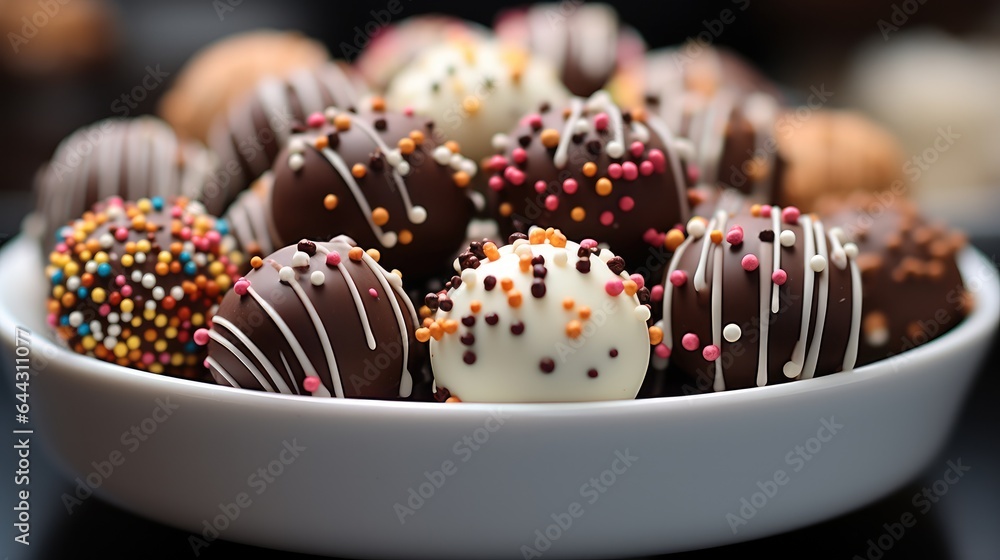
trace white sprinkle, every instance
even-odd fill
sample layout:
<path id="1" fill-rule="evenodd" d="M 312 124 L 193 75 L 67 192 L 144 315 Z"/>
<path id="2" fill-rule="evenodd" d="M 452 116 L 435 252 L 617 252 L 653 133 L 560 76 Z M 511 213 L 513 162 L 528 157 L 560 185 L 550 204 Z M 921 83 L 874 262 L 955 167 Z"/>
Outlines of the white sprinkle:
<path id="1" fill-rule="evenodd" d="M 154 299 L 158 301 L 163 299 L 165 296 L 165 290 L 160 286 L 156 286 L 152 291 L 152 295 Z"/>
<path id="2" fill-rule="evenodd" d="M 296 251 L 293 255 L 291 262 L 291 267 L 305 267 L 309 266 L 309 255 L 302 251 Z"/>
<path id="3" fill-rule="evenodd" d="M 790 230 L 785 230 L 780 233 L 779 238 L 780 244 L 784 247 L 793 247 L 796 241 L 796 236 L 794 232 Z"/>
<path id="4" fill-rule="evenodd" d="M 464 157 L 459 170 L 466 172 L 470 177 L 475 177 L 478 171 L 478 168 L 472 160 L 465 158 Z"/>
<path id="5" fill-rule="evenodd" d="M 847 257 L 853 259 L 857 257 L 859 253 L 859 247 L 854 243 L 848 243 L 843 246 L 843 249 Z"/>
<path id="6" fill-rule="evenodd" d="M 118 313 L 114 312 L 110 312 L 107 316 L 107 320 L 110 325 L 114 325 L 118 323 L 120 319 Z M 110 331 L 110 326 L 109 328 L 109 333 Z"/>
<path id="7" fill-rule="evenodd" d="M 553 259 L 554 263 L 558 266 L 565 266 L 568 261 L 568 256 L 566 251 L 561 251 L 553 254 Z"/>
<path id="8" fill-rule="evenodd" d="M 865 334 L 866 342 L 871 346 L 876 347 L 880 347 L 886 344 L 889 339 L 889 332 L 887 328 L 881 327 L 882 328 L 873 329 Z"/>
<path id="9" fill-rule="evenodd" d="M 695 239 L 699 239 L 705 235 L 707 229 L 704 221 L 700 219 L 691 219 L 687 224 L 686 230 L 691 237 Z"/>
<path id="10" fill-rule="evenodd" d="M 516 239 L 512 245 L 512 251 L 516 251 L 519 246 L 527 244 L 531 244 L 530 243 L 527 239 L 522 239 L 518 238 L 520 239 Z"/>
<path id="11" fill-rule="evenodd" d="M 101 322 L 96 320 L 92 320 L 89 325 L 92 332 L 93 333 L 98 333 L 102 332 L 103 328 Z"/>
<path id="12" fill-rule="evenodd" d="M 300 153 L 294 153 L 289 156 L 288 161 L 288 167 L 294 171 L 300 171 L 304 165 L 304 156 Z"/>
<path id="13" fill-rule="evenodd" d="M 457 153 L 452 155 L 449 163 L 451 168 L 457 171 L 461 170 L 463 162 L 466 160 L 461 154 L 457 154 Z"/>
<path id="14" fill-rule="evenodd" d="M 395 150 L 391 150 L 385 154 L 386 160 L 391 166 L 395 167 L 399 165 L 403 160 L 401 153 L 398 149 L 393 149 Z"/>
<path id="15" fill-rule="evenodd" d="M 98 265 L 96 261 L 91 260 L 86 263 L 84 267 L 85 272 L 93 274 L 97 272 Z"/>
<path id="16" fill-rule="evenodd" d="M 315 286 L 322 286 L 325 282 L 325 274 L 321 270 L 317 270 L 312 272 L 310 276 L 310 282 Z"/>
<path id="17" fill-rule="evenodd" d="M 427 212 L 425 208 L 421 206 L 414 206 L 410 211 L 408 216 L 411 222 L 415 224 L 422 224 L 426 220 L 427 216 Z"/>
<path id="18" fill-rule="evenodd" d="M 155 300 L 147 300 L 144 304 L 144 308 L 147 310 L 155 310 L 157 306 L 157 304 Z"/>
<path id="19" fill-rule="evenodd" d="M 206 266 L 207 262 L 207 256 L 203 253 L 196 253 L 192 259 L 198 267 L 202 267 Z"/>
<path id="20" fill-rule="evenodd" d="M 381 240 L 382 244 L 385 248 L 391 248 L 395 246 L 398 240 L 397 234 L 393 232 L 385 232 L 382 236 Z"/>
<path id="21" fill-rule="evenodd" d="M 793 362 L 789 361 L 784 364 L 782 369 L 783 373 L 787 378 L 791 379 L 797 377 L 801 372 L 801 366 Z"/>
<path id="22" fill-rule="evenodd" d="M 156 286 L 156 277 L 152 273 L 148 273 L 142 276 L 141 283 L 142 286 L 147 289 L 151 289 Z"/>
<path id="23" fill-rule="evenodd" d="M 736 323 L 730 323 L 724 327 L 723 332 L 723 336 L 725 340 L 731 343 L 734 343 L 741 339 L 742 333 L 741 329 Z"/>
<path id="24" fill-rule="evenodd" d="M 332 123 L 337 116 L 338 112 L 335 107 L 329 107 L 324 110 L 324 117 Z"/>
<path id="25" fill-rule="evenodd" d="M 290 267 L 284 266 L 279 271 L 279 280 L 283 282 L 290 282 L 294 280 L 295 276 L 293 269 Z"/>
<path id="26" fill-rule="evenodd" d="M 396 170 L 401 176 L 405 176 L 409 174 L 411 170 L 410 164 L 406 161 L 402 161 L 394 166 Z"/>
<path id="27" fill-rule="evenodd" d="M 573 134 L 584 134 L 588 132 L 589 128 L 589 124 L 586 119 L 580 118 L 574 122 L 573 129 Z"/>
<path id="28" fill-rule="evenodd" d="M 103 340 L 103 343 L 106 349 L 113 350 L 117 342 L 116 337 L 110 336 Z"/>
<path id="29" fill-rule="evenodd" d="M 107 331 L 107 335 L 111 337 L 118 337 L 121 333 L 122 327 L 117 324 L 113 324 L 108 326 Z"/>
<path id="30" fill-rule="evenodd" d="M 648 320 L 652 316 L 649 308 L 644 305 L 636 306 L 634 310 L 635 315 L 639 320 L 644 322 Z"/>
<path id="31" fill-rule="evenodd" d="M 131 313 L 121 313 L 120 318 L 122 323 L 129 323 L 131 322 L 133 318 L 133 314 Z"/>
<path id="32" fill-rule="evenodd" d="M 432 155 L 435 161 L 440 165 L 447 165 L 450 161 L 452 153 L 449 149 L 444 146 L 437 146 L 434 151 Z"/>
<path id="33" fill-rule="evenodd" d="M 95 341 L 100 342 L 104 339 L 104 334 L 100 332 L 96 332 L 98 333 L 93 333 L 92 335 L 95 340 Z"/>
<path id="34" fill-rule="evenodd" d="M 821 255 L 814 255 L 810 260 L 810 268 L 815 272 L 821 272 L 825 270 L 827 266 L 827 260 Z"/>
<path id="35" fill-rule="evenodd" d="M 147 254 L 143 252 L 139 252 L 135 254 L 134 259 L 135 263 L 137 263 L 142 264 L 146 262 L 147 258 Z"/>
<path id="36" fill-rule="evenodd" d="M 306 145 L 304 141 L 301 137 L 297 137 L 290 140 L 288 146 L 289 152 L 293 154 L 300 154 L 304 152 L 306 148 Z"/>
<path id="37" fill-rule="evenodd" d="M 99 242 L 102 248 L 106 249 L 112 247 L 115 241 L 113 235 L 109 233 L 104 233 L 99 238 Z"/>
<path id="38" fill-rule="evenodd" d="M 494 134 L 491 140 L 491 144 L 494 149 L 498 151 L 506 150 L 509 144 L 509 138 L 506 134 L 498 133 Z"/>
<path id="39" fill-rule="evenodd" d="M 524 243 L 526 244 L 521 244 L 515 247 L 514 252 L 517 256 L 521 257 L 526 256 L 532 256 L 532 252 L 530 244 Z"/>
<path id="40" fill-rule="evenodd" d="M 67 290 L 72 291 L 76 291 L 80 286 L 80 278 L 76 276 L 70 276 L 66 281 L 66 286 Z"/>
<path id="41" fill-rule="evenodd" d="M 623 156 L 625 152 L 624 145 L 616 141 L 612 141 L 607 143 L 606 147 L 607 153 L 610 157 L 615 158 L 619 158 Z"/>
<path id="42" fill-rule="evenodd" d="M 461 272 L 461 279 L 464 286 L 471 290 L 475 287 L 477 276 L 475 270 L 471 268 L 467 268 Z"/>
<path id="43" fill-rule="evenodd" d="M 176 286 L 170 289 L 170 293 L 171 297 L 176 301 L 182 301 L 184 294 L 184 289 L 180 286 Z"/>
<path id="44" fill-rule="evenodd" d="M 132 282 L 138 283 L 142 281 L 143 276 L 141 271 L 139 270 L 133 270 L 131 277 Z"/>
<path id="45" fill-rule="evenodd" d="M 83 322 L 83 317 L 82 313 L 78 311 L 75 311 L 69 314 L 69 325 L 73 327 L 79 327 Z"/>

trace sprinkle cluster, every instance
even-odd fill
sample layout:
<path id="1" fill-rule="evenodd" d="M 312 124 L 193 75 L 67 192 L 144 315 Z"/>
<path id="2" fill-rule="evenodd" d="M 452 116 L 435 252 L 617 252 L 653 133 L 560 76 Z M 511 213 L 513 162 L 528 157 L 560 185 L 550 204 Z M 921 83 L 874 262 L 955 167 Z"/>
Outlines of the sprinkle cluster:
<path id="1" fill-rule="evenodd" d="M 230 288 L 243 258 L 233 247 L 226 222 L 207 215 L 201 205 L 180 197 L 170 202 L 158 197 L 128 202 L 114 196 L 60 232 L 60 239 L 51 253 L 46 273 L 51 284 L 47 322 L 74 351 L 118 364 L 157 373 L 193 377 L 201 360 L 191 333 L 211 319 L 223 294 Z"/>

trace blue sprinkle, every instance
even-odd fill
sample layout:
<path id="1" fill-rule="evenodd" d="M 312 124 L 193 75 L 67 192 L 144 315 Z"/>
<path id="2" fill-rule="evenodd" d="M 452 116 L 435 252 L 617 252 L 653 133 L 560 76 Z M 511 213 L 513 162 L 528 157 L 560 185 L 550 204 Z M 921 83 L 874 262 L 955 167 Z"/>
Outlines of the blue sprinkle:
<path id="1" fill-rule="evenodd" d="M 199 347 L 193 340 L 187 342 L 184 347 L 184 351 L 187 353 L 194 353 L 198 352 Z"/>
<path id="2" fill-rule="evenodd" d="M 77 328 L 77 331 L 80 336 L 85 336 L 91 334 L 91 330 L 89 326 L 90 325 L 84 324 Z"/>
<path id="3" fill-rule="evenodd" d="M 226 236 L 229 232 L 228 222 L 224 219 L 218 219 L 216 223 L 216 229 L 220 235 Z"/>
<path id="4" fill-rule="evenodd" d="M 186 252 L 181 252 L 178 257 L 181 262 L 186 263 L 190 261 L 191 257 L 189 253 L 185 251 Z"/>
<path id="5" fill-rule="evenodd" d="M 58 270 L 51 276 L 51 282 L 54 284 L 60 284 L 63 280 L 64 276 L 64 272 L 62 270 Z"/>
<path id="6" fill-rule="evenodd" d="M 77 290 L 77 294 L 78 298 L 83 299 L 87 298 L 89 291 L 86 287 L 81 287 Z"/>
<path id="7" fill-rule="evenodd" d="M 63 315 L 65 316 L 61 316 L 59 321 L 61 326 L 68 326 L 69 324 L 69 319 L 68 315 Z"/>
<path id="8" fill-rule="evenodd" d="M 151 202 L 155 210 L 159 211 L 163 209 L 164 201 L 162 197 L 156 196 L 151 199 Z"/>
<path id="9" fill-rule="evenodd" d="M 194 275 L 197 271 L 197 265 L 193 262 L 187 262 L 184 266 L 184 272 L 189 275 Z"/>
<path id="10" fill-rule="evenodd" d="M 112 271 L 112 267 L 109 263 L 105 262 L 106 263 L 101 263 L 98 267 L 97 271 L 98 275 L 102 277 L 106 277 L 110 275 Z"/>

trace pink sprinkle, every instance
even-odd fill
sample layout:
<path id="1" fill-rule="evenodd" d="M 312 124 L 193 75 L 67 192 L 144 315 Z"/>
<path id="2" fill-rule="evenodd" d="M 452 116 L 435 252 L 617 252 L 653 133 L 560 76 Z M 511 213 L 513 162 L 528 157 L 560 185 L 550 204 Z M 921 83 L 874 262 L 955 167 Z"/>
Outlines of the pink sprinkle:
<path id="1" fill-rule="evenodd" d="M 542 117 L 538 114 L 529 114 L 525 119 L 526 124 L 535 130 L 542 128 Z"/>
<path id="2" fill-rule="evenodd" d="M 776 285 L 781 286 L 785 284 L 787 280 L 787 273 L 782 269 L 777 269 L 772 275 L 772 280 Z"/>
<path id="3" fill-rule="evenodd" d="M 109 198 L 108 203 L 111 206 L 122 207 L 124 204 L 124 200 L 119 196 L 113 196 Z"/>
<path id="4" fill-rule="evenodd" d="M 634 141 L 630 146 L 630 151 L 633 156 L 637 158 L 642 156 L 643 152 L 645 151 L 645 147 L 643 143 L 639 141 Z"/>
<path id="5" fill-rule="evenodd" d="M 679 287 L 684 285 L 688 280 L 688 276 L 686 272 L 682 270 L 676 270 L 671 273 L 669 278 L 672 285 Z"/>
<path id="6" fill-rule="evenodd" d="M 658 149 L 651 149 L 648 154 L 647 159 L 653 164 L 656 171 L 662 173 L 666 171 L 666 159 L 662 151 Z"/>
<path id="7" fill-rule="evenodd" d="M 207 329 L 203 328 L 198 328 L 200 329 L 196 330 L 193 336 L 194 342 L 200 346 L 207 344 L 209 337 L 209 333 Z"/>
<path id="8" fill-rule="evenodd" d="M 308 116 L 307 121 L 307 125 L 312 128 L 317 128 L 322 126 L 325 122 L 325 118 L 323 114 L 318 112 L 314 112 Z"/>
<path id="9" fill-rule="evenodd" d="M 547 188 L 547 184 L 543 180 L 539 180 L 535 182 L 534 188 L 537 193 L 541 193 L 545 192 Z"/>
<path id="10" fill-rule="evenodd" d="M 142 355 L 142 362 L 147 366 L 152 364 L 155 360 L 155 356 L 153 353 L 147 352 Z"/>
<path id="11" fill-rule="evenodd" d="M 210 368 L 211 366 L 207 358 L 203 361 L 203 366 L 206 368 Z"/>
<path id="12" fill-rule="evenodd" d="M 617 296 L 623 292 L 624 288 L 623 281 L 620 279 L 614 279 L 608 281 L 605 286 L 605 289 L 608 294 L 612 296 Z"/>
<path id="13" fill-rule="evenodd" d="M 562 185 L 563 191 L 567 194 L 573 194 L 577 191 L 578 187 L 578 183 L 573 178 L 569 178 L 564 181 Z"/>
<path id="14" fill-rule="evenodd" d="M 501 155 L 495 155 L 491 157 L 487 168 L 495 172 L 498 172 L 502 170 L 509 164 L 507 159 Z"/>
<path id="15" fill-rule="evenodd" d="M 318 389 L 320 385 L 320 379 L 316 376 L 307 376 L 303 382 L 303 386 L 306 391 L 312 393 Z"/>
<path id="16" fill-rule="evenodd" d="M 57 315 L 53 313 L 49 313 L 47 317 L 47 324 L 51 327 L 56 327 L 58 323 Z"/>
<path id="17" fill-rule="evenodd" d="M 65 243 L 61 242 L 56 245 L 55 250 L 57 252 L 61 253 L 65 253 L 68 251 L 68 247 Z"/>
<path id="18" fill-rule="evenodd" d="M 632 274 L 629 278 L 635 283 L 638 289 L 642 289 L 644 286 L 644 278 L 639 274 Z"/>
<path id="19" fill-rule="evenodd" d="M 210 247 L 208 240 L 204 237 L 196 237 L 192 240 L 197 250 L 204 252 L 208 251 Z"/>
<path id="20" fill-rule="evenodd" d="M 743 229 L 739 226 L 734 226 L 728 231 L 726 238 L 727 242 L 733 245 L 738 245 L 742 243 L 744 238 L 744 233 Z"/>
<path id="21" fill-rule="evenodd" d="M 488 184 L 491 189 L 495 191 L 501 191 L 504 186 L 503 179 L 499 175 L 495 175 L 489 178 Z"/>
<path id="22" fill-rule="evenodd" d="M 129 297 L 132 295 L 133 291 L 131 286 L 127 285 L 121 287 L 120 292 L 123 297 Z"/>
<path id="23" fill-rule="evenodd" d="M 192 234 L 191 229 L 188 227 L 183 227 L 180 232 L 180 238 L 185 241 L 190 239 Z"/>
<path id="24" fill-rule="evenodd" d="M 654 171 L 654 164 L 647 160 L 640 162 L 639 171 L 640 175 L 645 176 L 650 176 Z"/>
<path id="25" fill-rule="evenodd" d="M 545 200 L 545 206 L 547 210 L 551 211 L 555 211 L 558 207 L 559 202 L 558 198 L 554 195 L 548 195 Z"/>
<path id="26" fill-rule="evenodd" d="M 183 212 L 183 209 L 179 206 L 174 206 L 171 210 L 171 215 L 173 218 L 177 218 L 181 216 Z"/>
<path id="27" fill-rule="evenodd" d="M 782 210 L 782 218 L 784 222 L 790 224 L 794 225 L 798 223 L 799 218 L 801 214 L 799 209 L 793 206 L 789 206 Z"/>
<path id="28" fill-rule="evenodd" d="M 338 266 L 341 261 L 341 255 L 336 251 L 332 251 L 326 255 L 326 261 L 327 265 L 332 266 Z"/>
<path id="29" fill-rule="evenodd" d="M 703 350 L 702 354 L 705 360 L 710 361 L 715 361 L 721 356 L 721 351 L 719 347 L 714 345 L 707 345 Z"/>
<path id="30" fill-rule="evenodd" d="M 650 293 L 651 301 L 657 302 L 662 300 L 664 292 L 664 287 L 658 284 L 653 286 Z"/>
<path id="31" fill-rule="evenodd" d="M 697 350 L 700 345 L 700 339 L 696 334 L 692 333 L 686 333 L 682 338 L 682 347 L 689 351 L 693 351 Z"/>
<path id="32" fill-rule="evenodd" d="M 643 235 L 643 239 L 647 244 L 655 246 L 659 246 L 663 244 L 665 239 L 665 233 L 659 232 L 653 228 L 649 228 L 651 229 L 647 229 Z"/>
<path id="33" fill-rule="evenodd" d="M 126 241 L 128 237 L 128 230 L 123 227 L 118 227 L 115 232 L 115 239 L 120 242 Z"/>
<path id="34" fill-rule="evenodd" d="M 741 264 L 744 270 L 748 272 L 751 272 L 757 269 L 759 265 L 759 260 L 755 255 L 751 254 L 746 254 L 742 259 Z"/>
<path id="35" fill-rule="evenodd" d="M 767 218 L 771 217 L 772 209 L 773 208 L 769 205 L 765 205 L 761 207 L 761 217 Z"/>
<path id="36" fill-rule="evenodd" d="M 103 317 L 105 317 L 110 314 L 111 308 L 109 304 L 105 303 L 106 304 L 102 304 L 99 308 L 99 314 Z"/>
<path id="37" fill-rule="evenodd" d="M 601 131 L 606 130 L 609 125 L 609 117 L 606 113 L 602 112 L 597 114 L 594 118 L 594 125 L 596 130 Z"/>
<path id="38" fill-rule="evenodd" d="M 664 359 L 670 358 L 671 353 L 670 349 L 666 345 L 661 343 L 655 347 L 654 351 L 657 357 Z"/>
<path id="39" fill-rule="evenodd" d="M 246 294 L 250 286 L 250 282 L 244 278 L 240 278 L 234 285 L 234 292 L 238 295 L 242 296 Z"/>
<path id="40" fill-rule="evenodd" d="M 635 204 L 633 197 L 625 196 L 619 200 L 619 207 L 622 211 L 627 212 L 631 211 L 634 208 Z"/>
<path id="41" fill-rule="evenodd" d="M 170 361 L 170 354 L 166 352 L 164 352 L 159 355 L 159 362 L 163 364 L 168 364 Z"/>
<path id="42" fill-rule="evenodd" d="M 413 116 L 414 114 L 414 110 L 412 106 L 408 106 L 403 109 L 404 116 Z"/>
<path id="43" fill-rule="evenodd" d="M 368 292 L 373 298 L 377 298 L 378 296 L 378 291 L 374 288 L 369 288 Z"/>
<path id="44" fill-rule="evenodd" d="M 218 244 L 221 240 L 221 234 L 217 231 L 213 230 L 206 233 L 206 238 L 209 243 L 214 246 Z"/>
<path id="45" fill-rule="evenodd" d="M 608 211 L 603 211 L 600 215 L 599 219 L 601 224 L 605 226 L 611 226 L 614 222 L 614 216 L 612 212 Z"/>
<path id="46" fill-rule="evenodd" d="M 512 166 L 508 166 L 504 172 L 504 176 L 507 181 L 514 185 L 520 185 L 524 183 L 525 177 L 524 173 Z"/>
<path id="47" fill-rule="evenodd" d="M 624 178 L 628 181 L 634 181 L 638 176 L 638 168 L 634 162 L 629 161 L 622 164 L 623 174 Z"/>
<path id="48" fill-rule="evenodd" d="M 122 286 L 126 283 L 126 279 L 124 275 L 119 275 L 115 277 L 115 282 L 117 286 Z"/>
<path id="49" fill-rule="evenodd" d="M 701 173 L 700 169 L 694 164 L 690 164 L 687 168 L 687 174 L 688 180 L 692 183 L 698 183 Z"/>
<path id="50" fill-rule="evenodd" d="M 623 173 L 622 165 L 617 163 L 613 163 L 608 166 L 608 175 L 613 179 L 620 179 Z"/>
<path id="51" fill-rule="evenodd" d="M 512 158 L 515 163 L 524 163 L 527 159 L 527 152 L 523 148 L 519 147 L 512 150 Z"/>
<path id="52" fill-rule="evenodd" d="M 589 238 L 580 241 L 580 246 L 585 249 L 592 249 L 597 248 L 598 244 L 596 240 Z"/>

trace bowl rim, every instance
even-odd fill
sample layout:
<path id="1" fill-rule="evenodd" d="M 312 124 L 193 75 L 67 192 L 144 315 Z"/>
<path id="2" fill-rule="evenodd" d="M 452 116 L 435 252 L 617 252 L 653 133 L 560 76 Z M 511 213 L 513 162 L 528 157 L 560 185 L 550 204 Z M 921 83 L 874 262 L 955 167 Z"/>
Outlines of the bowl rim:
<path id="1" fill-rule="evenodd" d="M 926 343 L 891 357 L 845 372 L 794 382 L 729 391 L 639 399 L 579 402 L 535 403 L 491 403 L 469 402 L 445 404 L 434 402 L 396 401 L 365 399 L 324 399 L 243 389 L 149 373 L 74 353 L 50 339 L 50 332 L 31 340 L 32 347 L 41 346 L 52 356 L 57 356 L 60 366 L 93 377 L 95 383 L 113 384 L 120 387 L 141 386 L 142 390 L 204 398 L 229 404 L 270 408 L 296 407 L 295 413 L 310 412 L 314 413 L 352 411 L 359 413 L 407 413 L 413 415 L 480 415 L 491 413 L 502 407 L 504 411 L 537 416 L 564 416 L 568 414 L 624 414 L 647 413 L 654 409 L 663 412 L 682 407 L 729 406 L 775 400 L 870 380 L 907 375 L 905 364 L 912 360 L 919 360 L 962 344 L 966 337 L 990 331 L 995 332 L 1000 322 L 1000 276 L 994 262 L 973 246 L 968 246 L 957 256 L 963 283 L 976 300 L 973 311 L 949 331 Z M 5 297 L 0 294 L 0 336 L 5 346 L 13 347 L 15 327 L 23 324 L 9 310 Z M 0 248 L 0 258 L 15 251 L 38 250 L 32 236 L 21 233 Z M 978 286 L 969 286 L 972 278 L 979 280 Z M 0 272 L 0 279 L 10 272 Z"/>

